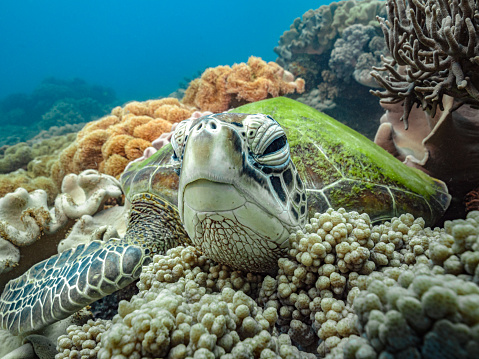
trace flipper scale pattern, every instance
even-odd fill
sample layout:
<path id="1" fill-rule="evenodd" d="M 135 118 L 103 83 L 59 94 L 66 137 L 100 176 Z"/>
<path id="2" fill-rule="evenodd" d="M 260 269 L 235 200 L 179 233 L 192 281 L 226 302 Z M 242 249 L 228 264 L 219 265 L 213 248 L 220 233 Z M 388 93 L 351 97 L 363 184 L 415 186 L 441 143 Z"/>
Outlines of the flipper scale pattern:
<path id="1" fill-rule="evenodd" d="M 124 287 L 139 277 L 142 266 L 152 259 L 144 253 L 145 249 L 139 246 L 129 244 L 117 239 L 113 239 L 107 242 L 93 241 L 87 245 L 83 244 L 36 264 L 21 276 L 9 282 L 0 298 L 0 327 L 6 329 L 15 334 L 32 332 L 52 323 L 65 318 L 89 304 Z"/>

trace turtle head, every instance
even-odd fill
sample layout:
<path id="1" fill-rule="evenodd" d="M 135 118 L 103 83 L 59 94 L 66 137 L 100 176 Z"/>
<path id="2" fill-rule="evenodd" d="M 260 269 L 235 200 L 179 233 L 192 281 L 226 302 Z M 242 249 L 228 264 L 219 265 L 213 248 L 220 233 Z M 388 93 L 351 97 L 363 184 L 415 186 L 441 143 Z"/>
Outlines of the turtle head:
<path id="1" fill-rule="evenodd" d="M 221 263 L 227 263 L 237 269 L 267 272 L 277 267 L 277 259 L 289 245 L 289 234 L 303 227 L 306 221 L 306 198 L 304 186 L 291 159 L 289 145 L 284 130 L 272 117 L 260 114 L 223 113 L 205 116 L 198 119 L 184 121 L 179 124 L 172 138 L 174 156 L 180 177 L 178 193 L 178 209 L 187 232 L 194 244 L 209 257 Z"/>

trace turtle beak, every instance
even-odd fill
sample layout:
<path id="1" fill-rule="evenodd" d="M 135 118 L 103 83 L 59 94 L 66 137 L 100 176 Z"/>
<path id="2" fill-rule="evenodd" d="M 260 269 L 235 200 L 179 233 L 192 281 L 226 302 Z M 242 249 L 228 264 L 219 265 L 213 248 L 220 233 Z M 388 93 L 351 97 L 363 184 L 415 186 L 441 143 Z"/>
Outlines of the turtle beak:
<path id="1" fill-rule="evenodd" d="M 183 199 L 185 187 L 189 184 L 193 182 L 201 179 L 225 184 L 234 185 L 234 179 L 239 177 L 243 168 L 243 157 L 242 140 L 235 131 L 214 118 L 207 117 L 190 129 L 188 136 L 188 141 L 185 146 L 178 196 L 179 194 L 178 209 L 183 220 Z"/>

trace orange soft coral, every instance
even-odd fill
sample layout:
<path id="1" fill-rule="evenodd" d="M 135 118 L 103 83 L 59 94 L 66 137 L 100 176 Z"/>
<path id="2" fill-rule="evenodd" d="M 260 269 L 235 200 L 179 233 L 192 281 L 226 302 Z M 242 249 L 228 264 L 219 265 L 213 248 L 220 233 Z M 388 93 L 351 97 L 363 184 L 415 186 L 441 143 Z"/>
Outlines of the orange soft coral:
<path id="1" fill-rule="evenodd" d="M 158 138 L 161 134 L 165 132 L 170 132 L 172 124 L 166 120 L 162 119 L 163 118 L 158 118 L 135 128 L 133 133 L 134 137 L 141 138 L 151 142 Z"/>
<path id="2" fill-rule="evenodd" d="M 134 138 L 133 136 L 122 134 L 123 135 L 110 136 L 108 140 L 104 143 L 101 150 L 103 158 L 107 159 L 115 154 L 117 154 L 121 156 L 126 157 L 125 146 L 128 142 Z"/>
<path id="3" fill-rule="evenodd" d="M 99 170 L 104 173 L 108 174 L 115 177 L 119 177 L 129 162 L 130 161 L 126 158 L 118 154 L 113 154 L 113 155 L 109 157 L 106 161 L 103 161 L 100 165 Z"/>
<path id="4" fill-rule="evenodd" d="M 73 157 L 74 169 L 75 173 L 79 173 L 84 170 L 89 169 L 97 169 L 99 164 L 103 161 L 101 149 L 103 145 L 107 140 L 109 136 L 107 130 L 94 130 L 94 131 L 86 135 L 78 141 L 78 149 Z"/>
<path id="5" fill-rule="evenodd" d="M 260 58 L 252 56 L 247 63 L 236 64 L 231 67 L 227 66 L 219 66 L 215 68 L 209 68 L 202 74 L 201 78 L 192 81 L 185 93 L 183 100 L 183 104 L 193 105 L 199 108 L 203 111 L 222 112 L 236 106 L 251 102 L 255 102 L 270 97 L 275 97 L 294 92 L 302 93 L 304 90 L 304 80 L 300 79 L 294 80 L 294 76 L 290 73 L 286 71 L 279 65 L 273 62 L 267 63 Z"/>
<path id="6" fill-rule="evenodd" d="M 67 173 L 78 173 L 85 169 L 97 169 L 104 173 L 118 177 L 129 162 L 141 156 L 146 148 L 150 146 L 152 141 L 159 137 L 162 133 L 170 131 L 172 124 L 186 119 L 196 110 L 181 103 L 175 98 L 163 98 L 165 99 L 150 100 L 142 102 L 134 101 L 127 104 L 123 107 L 115 107 L 109 115 L 88 124 L 79 132 L 77 140 L 62 152 L 57 163 L 52 166 L 52 177 L 58 185 Z"/>
<path id="7" fill-rule="evenodd" d="M 152 146 L 151 142 L 140 138 L 135 138 L 128 142 L 125 146 L 125 150 L 127 159 L 131 161 L 136 159 L 142 156 L 145 149 Z"/>

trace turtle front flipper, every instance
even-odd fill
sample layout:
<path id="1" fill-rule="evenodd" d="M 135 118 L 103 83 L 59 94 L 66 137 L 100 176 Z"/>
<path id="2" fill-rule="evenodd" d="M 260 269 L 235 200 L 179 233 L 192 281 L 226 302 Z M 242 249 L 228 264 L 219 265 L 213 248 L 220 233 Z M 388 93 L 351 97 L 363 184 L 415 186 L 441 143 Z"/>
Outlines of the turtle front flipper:
<path id="1" fill-rule="evenodd" d="M 147 264 L 152 258 L 147 255 L 149 251 L 141 246 L 126 244 L 124 240 L 113 239 L 107 242 L 93 241 L 87 245 L 83 244 L 63 252 L 39 263 L 34 266 L 21 276 L 9 282 L 0 297 L 0 326 L 15 334 L 25 333 L 38 330 L 52 323 L 65 318 L 89 304 L 124 287 L 132 282 L 140 276 L 142 265 Z"/>

